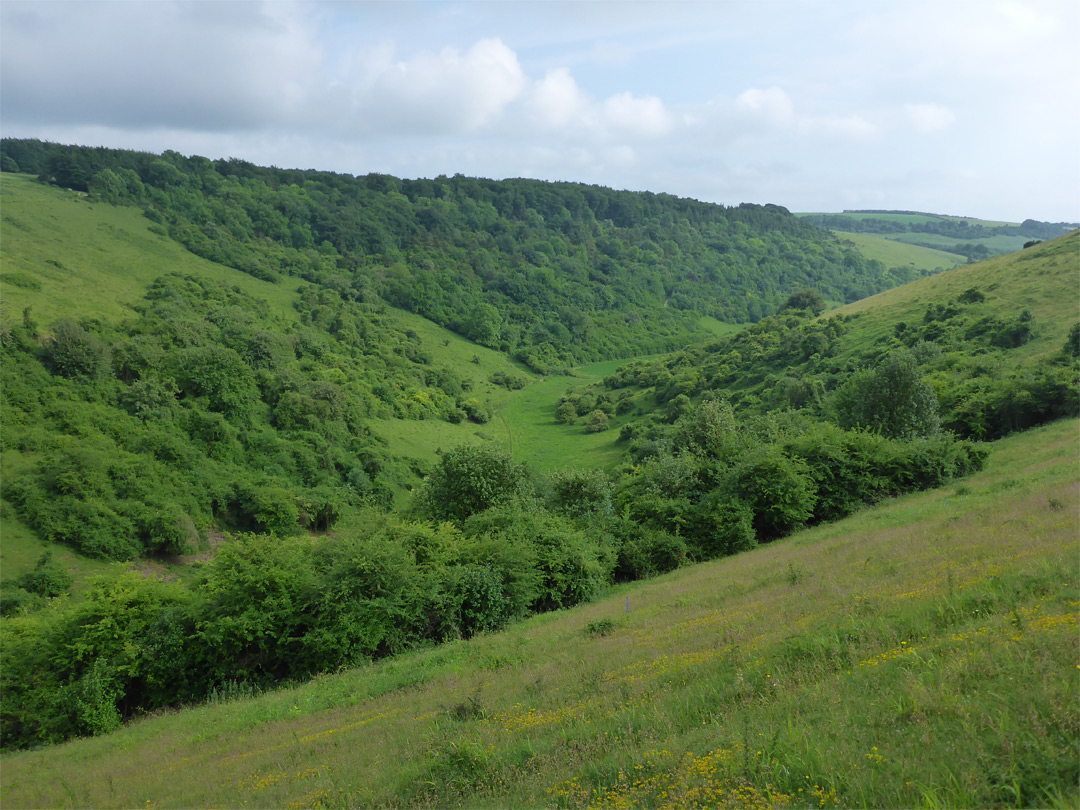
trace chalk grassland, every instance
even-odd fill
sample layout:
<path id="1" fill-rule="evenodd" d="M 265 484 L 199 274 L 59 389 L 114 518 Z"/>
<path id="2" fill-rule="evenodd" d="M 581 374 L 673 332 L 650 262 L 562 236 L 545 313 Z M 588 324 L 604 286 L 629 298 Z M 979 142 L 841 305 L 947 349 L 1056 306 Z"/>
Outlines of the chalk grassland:
<path id="1" fill-rule="evenodd" d="M 953 301 L 966 290 L 974 288 L 986 295 L 982 305 L 988 313 L 1003 317 L 1015 315 L 1027 308 L 1034 317 L 1034 332 L 1030 341 L 1009 354 L 1025 367 L 1044 362 L 1061 349 L 1071 328 L 1080 318 L 1080 230 L 1023 251 L 956 268 L 861 300 L 827 313 L 825 317 L 841 314 L 866 316 L 851 325 L 846 343 L 849 349 L 862 351 L 900 322 L 921 323 L 928 306 Z"/>
<path id="2" fill-rule="evenodd" d="M 968 262 L 966 257 L 955 253 L 907 244 L 880 235 L 852 233 L 840 231 L 834 231 L 838 237 L 852 241 L 860 252 L 868 258 L 880 261 L 887 267 L 904 267 L 910 265 L 920 270 L 933 271 L 948 269 Z"/>
<path id="3" fill-rule="evenodd" d="M 877 213 L 861 213 L 807 212 L 794 214 L 800 217 L 808 216 L 823 215 L 843 217 L 854 220 L 880 220 L 911 224 L 922 224 L 945 221 L 958 222 L 965 222 L 971 225 L 978 225 L 988 227 L 997 227 L 1020 224 L 1001 221 L 991 221 L 975 218 L 925 213 L 901 213 L 897 212 Z"/>
<path id="4" fill-rule="evenodd" d="M 591 364 L 573 369 L 569 375 L 550 375 L 512 394 L 503 407 L 501 413 L 508 449 L 519 462 L 523 462 L 540 475 L 570 468 L 611 470 L 622 461 L 623 446 L 618 443 L 619 430 L 628 418 L 615 416 L 611 419 L 607 431 L 590 434 L 586 429 L 587 418 L 580 418 L 572 425 L 557 423 L 554 417 L 558 402 L 568 391 L 598 383 L 626 363 L 660 357 L 660 355 L 644 355 L 637 357 Z M 709 317 L 702 317 L 700 326 L 718 338 L 742 329 L 743 325 L 728 324 Z"/>
<path id="5" fill-rule="evenodd" d="M 169 272 L 187 273 L 233 285 L 268 302 L 277 314 L 296 321 L 292 306 L 299 280 L 291 279 L 279 284 L 272 284 L 192 255 L 142 215 L 141 209 L 92 203 L 75 193 L 39 184 L 30 177 L 4 173 L 0 185 L 0 289 L 8 314 L 20 315 L 25 306 L 32 306 L 31 316 L 44 327 L 64 318 L 94 317 L 113 324 L 136 314 L 132 308 L 155 278 Z"/>
<path id="6" fill-rule="evenodd" d="M 268 694 L 147 718 L 108 736 L 3 757 L 0 779 L 5 807 L 671 807 L 880 807 L 1078 806 L 1080 675 L 1077 422 L 1071 419 L 999 441 L 984 472 L 946 489 L 905 497 L 739 556 L 689 568 L 618 590 L 592 606 L 540 616 L 503 632 L 430 649 Z"/>
<path id="7" fill-rule="evenodd" d="M 994 254 L 1012 252 L 1021 250 L 1026 242 L 1030 241 L 1030 237 L 1002 235 L 979 238 L 960 239 L 937 234 L 917 233 L 902 233 L 886 237 L 901 243 L 911 243 L 939 247 L 944 251 L 958 244 L 976 246 L 984 246 Z"/>

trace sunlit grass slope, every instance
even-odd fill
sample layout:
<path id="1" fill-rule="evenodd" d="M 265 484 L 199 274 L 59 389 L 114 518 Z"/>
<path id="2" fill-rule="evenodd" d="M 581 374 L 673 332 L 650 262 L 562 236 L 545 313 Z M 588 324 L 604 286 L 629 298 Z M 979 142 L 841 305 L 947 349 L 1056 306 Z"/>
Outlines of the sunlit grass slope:
<path id="1" fill-rule="evenodd" d="M 907 244 L 880 235 L 835 231 L 838 237 L 852 241 L 866 258 L 879 260 L 887 267 L 902 267 L 910 265 L 920 270 L 933 271 L 950 268 L 967 263 L 967 257 L 944 250 L 937 250 L 917 245 Z"/>
<path id="2" fill-rule="evenodd" d="M 863 315 L 850 329 L 846 349 L 862 349 L 893 329 L 897 322 L 921 322 L 930 304 L 946 304 L 973 287 L 985 295 L 984 309 L 1002 316 L 1012 316 L 1027 308 L 1034 316 L 1034 332 L 1029 342 L 1011 351 L 1009 355 L 1024 364 L 1037 363 L 1060 351 L 1070 329 L 1080 318 L 1080 230 L 1018 252 L 963 266 L 860 300 L 827 314 Z"/>
<path id="3" fill-rule="evenodd" d="M 902 807 L 1077 806 L 1080 671 L 1077 422 L 1071 419 L 999 441 L 984 472 L 946 489 L 909 496 L 749 552 L 627 587 L 588 607 L 541 616 L 500 633 L 430 649 L 255 698 L 233 700 L 143 720 L 111 735 L 3 757 L 0 779 L 5 807 L 741 807 Z"/>
<path id="4" fill-rule="evenodd" d="M 141 214 L 141 209 L 89 202 L 84 195 L 40 184 L 30 177 L 5 173 L 0 180 L 0 290 L 4 307 L 17 316 L 29 305 L 32 317 L 44 327 L 61 318 L 95 317 L 113 323 L 135 314 L 131 306 L 139 300 L 154 279 L 166 273 L 178 272 L 221 281 L 267 301 L 276 312 L 295 320 L 292 307 L 298 280 L 272 284 L 192 255 Z"/>

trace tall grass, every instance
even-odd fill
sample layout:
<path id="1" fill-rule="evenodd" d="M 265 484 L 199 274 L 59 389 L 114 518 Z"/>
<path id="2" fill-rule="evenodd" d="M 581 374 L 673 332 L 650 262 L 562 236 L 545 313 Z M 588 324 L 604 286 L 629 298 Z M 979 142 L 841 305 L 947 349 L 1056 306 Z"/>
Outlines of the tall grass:
<path id="1" fill-rule="evenodd" d="M 578 609 L 544 615 L 501 632 L 414 653 L 291 688 L 148 718 L 108 736 L 3 757 L 0 779 L 5 807 L 197 807 L 224 806 L 294 807 L 808 807 L 1077 806 L 1080 771 L 1078 528 L 1077 422 L 1071 420 L 1000 441 L 986 470 L 958 485 L 877 505 L 845 520 L 746 553 L 615 590 L 604 600 Z"/>

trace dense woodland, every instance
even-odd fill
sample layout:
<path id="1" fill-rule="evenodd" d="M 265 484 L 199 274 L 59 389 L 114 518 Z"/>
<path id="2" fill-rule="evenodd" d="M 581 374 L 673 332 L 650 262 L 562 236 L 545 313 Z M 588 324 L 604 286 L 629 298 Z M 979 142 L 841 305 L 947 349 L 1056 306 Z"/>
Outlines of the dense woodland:
<path id="1" fill-rule="evenodd" d="M 120 560 L 205 548 L 209 528 L 234 534 L 185 582 L 168 582 L 131 573 L 103 578 L 81 602 L 65 599 L 70 577 L 49 557 L 3 589 L 0 730 L 4 747 L 27 747 L 111 730 L 128 717 L 221 694 L 243 694 L 424 645 L 492 630 L 527 615 L 587 602 L 608 586 L 744 550 L 894 495 L 933 487 L 981 468 L 988 450 L 978 441 L 1075 412 L 1080 326 L 1041 375 L 1006 391 L 977 367 L 1023 345 L 1036 326 L 1031 315 L 982 313 L 978 290 L 928 307 L 920 323 L 894 324 L 891 337 L 859 352 L 846 344 L 853 318 L 817 319 L 826 300 L 851 299 L 898 280 L 777 206 L 725 208 L 667 197 L 564 184 L 448 178 L 416 181 L 265 169 L 243 163 L 3 141 L 4 169 L 27 171 L 102 201 L 142 206 L 150 220 L 191 250 L 263 278 L 300 277 L 295 323 L 277 323 L 262 302 L 231 287 L 166 272 L 153 279 L 133 318 L 119 324 L 88 318 L 38 325 L 31 310 L 3 321 L 3 446 L 28 462 L 3 481 L 3 497 L 40 536 L 101 558 Z M 628 463 L 614 472 L 570 469 L 540 477 L 493 445 L 447 448 L 432 467 L 405 469 L 366 427 L 372 417 L 484 422 L 493 416 L 467 369 L 438 366 L 392 318 L 392 305 L 410 309 L 543 370 L 591 358 L 686 346 L 702 315 L 757 322 L 729 338 L 707 341 L 661 360 L 631 364 L 596 388 L 571 393 L 552 417 L 599 431 L 621 419 Z M 405 509 L 391 510 L 393 493 L 424 477 Z M 513 389 L 529 382 L 525 370 L 493 381 Z M 30 275 L 7 282 L 33 287 Z"/>
<path id="2" fill-rule="evenodd" d="M 541 373 L 578 363 L 681 348 L 700 333 L 702 314 L 730 323 L 755 321 L 773 312 L 793 291 L 809 285 L 834 302 L 852 301 L 912 279 L 916 271 L 886 268 L 776 205 L 726 207 L 660 194 L 623 192 L 595 186 L 525 180 L 494 181 L 460 176 L 412 180 L 259 167 L 239 160 L 212 160 L 169 152 L 162 155 L 7 139 L 0 143 L 0 165 L 108 202 L 140 206 L 192 252 L 266 279 L 295 275 L 321 285 L 340 280 L 360 299 L 375 297 L 424 316 L 482 344 L 505 351 Z"/>

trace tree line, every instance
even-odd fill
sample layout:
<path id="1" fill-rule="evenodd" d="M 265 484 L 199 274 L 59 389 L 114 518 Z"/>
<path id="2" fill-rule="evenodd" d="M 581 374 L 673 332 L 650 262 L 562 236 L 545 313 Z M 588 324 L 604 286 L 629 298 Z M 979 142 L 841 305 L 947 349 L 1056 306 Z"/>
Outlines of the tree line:
<path id="1" fill-rule="evenodd" d="M 517 179 L 496 181 L 460 176 L 407 180 L 377 173 L 359 177 L 328 172 L 260 167 L 244 161 L 61 145 L 33 140 L 3 139 L 0 143 L 0 165 L 109 203 L 138 206 L 192 252 L 267 280 L 296 275 L 320 286 L 333 276 L 344 276 L 351 285 L 511 355 L 542 373 L 584 362 L 672 350 L 702 336 L 699 325 L 702 314 L 732 323 L 756 321 L 772 312 L 799 286 L 814 287 L 832 301 L 851 301 L 913 279 L 917 271 L 885 267 L 778 205 L 742 205 L 727 207 L 661 194 L 618 191 L 598 186 Z"/>

